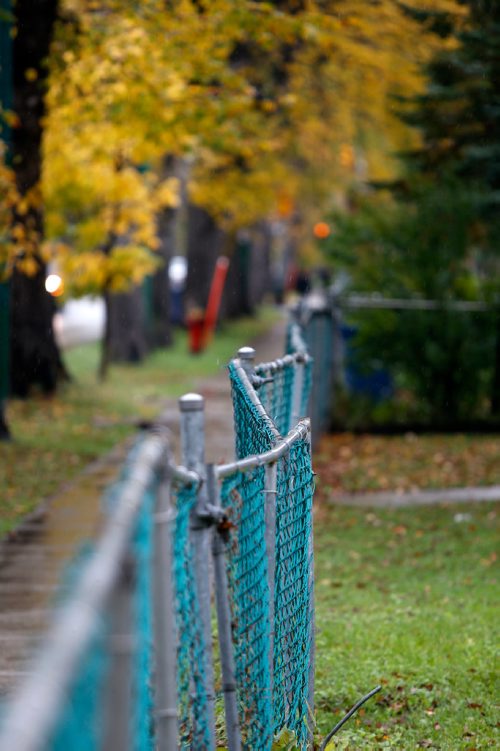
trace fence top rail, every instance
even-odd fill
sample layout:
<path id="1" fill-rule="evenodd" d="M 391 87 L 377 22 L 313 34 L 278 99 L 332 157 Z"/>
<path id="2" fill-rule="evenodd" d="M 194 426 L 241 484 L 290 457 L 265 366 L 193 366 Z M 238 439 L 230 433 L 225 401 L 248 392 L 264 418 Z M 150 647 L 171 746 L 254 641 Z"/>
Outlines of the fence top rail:
<path id="1" fill-rule="evenodd" d="M 298 423 L 292 430 L 271 449 L 264 453 L 256 455 L 252 455 L 240 460 L 230 463 L 215 466 L 214 469 L 215 476 L 220 480 L 238 472 L 246 472 L 261 466 L 273 464 L 289 452 L 294 443 L 309 437 L 310 433 L 310 422 L 309 418 L 305 418 Z"/>
<path id="2" fill-rule="evenodd" d="M 45 747 L 47 739 L 54 728 L 60 710 L 80 660 L 92 638 L 97 616 L 105 606 L 118 578 L 136 518 L 140 508 L 144 492 L 166 456 L 167 448 L 166 437 L 161 434 L 153 434 L 145 440 L 138 453 L 114 511 L 105 524 L 104 530 L 70 600 L 65 603 L 57 613 L 35 667 L 13 697 L 0 728 L 0 751 L 36 751 Z"/>
<path id="3" fill-rule="evenodd" d="M 241 358 L 236 358 L 231 362 L 245 391 L 249 399 L 261 417 L 266 423 L 276 442 L 280 441 L 282 438 L 272 419 L 270 418 L 257 394 L 248 374 L 247 370 Z"/>
<path id="4" fill-rule="evenodd" d="M 198 473 L 193 470 L 190 470 L 183 466 L 175 466 L 169 463 L 167 470 L 172 480 L 183 485 L 198 485 L 201 483 L 201 479 Z"/>
<path id="5" fill-rule="evenodd" d="M 487 302 L 481 301 L 447 300 L 442 301 L 418 298 L 387 298 L 375 295 L 364 295 L 352 294 L 337 297 L 339 305 L 351 309 L 382 309 L 405 310 L 448 310 L 468 312 L 485 312 L 491 310 L 494 306 Z"/>
<path id="6" fill-rule="evenodd" d="M 280 358 L 267 362 L 256 365 L 254 369 L 257 375 L 281 370 L 286 366 L 297 363 L 306 363 L 311 359 L 307 352 L 301 350 L 290 354 L 287 354 Z"/>

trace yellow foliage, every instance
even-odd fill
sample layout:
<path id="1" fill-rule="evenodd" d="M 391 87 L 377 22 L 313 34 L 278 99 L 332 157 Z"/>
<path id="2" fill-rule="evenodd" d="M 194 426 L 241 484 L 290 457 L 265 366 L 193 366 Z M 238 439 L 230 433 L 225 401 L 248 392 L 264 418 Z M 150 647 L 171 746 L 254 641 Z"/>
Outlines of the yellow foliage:
<path id="1" fill-rule="evenodd" d="M 110 279 L 112 280 L 110 288 L 113 291 L 122 291 L 127 289 L 130 285 L 139 283 L 145 276 L 154 272 L 158 267 L 160 262 L 145 247 L 129 245 L 125 247 L 116 247 L 107 259 L 107 272 Z"/>
<path id="2" fill-rule="evenodd" d="M 48 253 L 60 256 L 69 289 L 79 293 L 123 288 L 151 271 L 158 242 L 156 224 L 158 210 L 178 205 L 180 189 L 176 179 L 163 174 L 166 154 L 189 165 L 188 188 L 190 197 L 232 231 L 270 216 L 283 216 L 283 197 L 309 228 L 352 181 L 392 176 L 396 166 L 391 154 L 410 143 L 411 137 L 388 104 L 391 94 L 414 94 L 422 85 L 420 67 L 443 41 L 425 32 L 391 0 L 311 0 L 303 5 L 263 3 L 252 0 L 172 0 L 141 0 L 140 4 L 124 0 L 63 0 L 63 9 L 78 17 L 78 26 L 61 26 L 52 49 L 44 150 L 43 190 Z M 9 172 L 0 162 L 0 227 L 10 227 L 13 205 L 20 215 L 29 211 L 30 199 L 18 197 Z M 29 253 L 30 238 L 17 237 L 15 225 L 10 233 L 0 229 L 0 259 L 10 262 Z M 453 0 L 420 0 L 419 6 L 464 15 L 464 8 Z"/>
<path id="3" fill-rule="evenodd" d="M 19 258 L 16 263 L 17 268 L 21 271 L 28 276 L 34 276 L 39 269 L 39 264 L 35 258 L 29 255 Z"/>
<path id="4" fill-rule="evenodd" d="M 154 199 L 158 208 L 167 207 L 175 208 L 179 205 L 180 197 L 180 186 L 178 178 L 174 178 L 172 177 L 165 180 L 160 183 L 155 190 L 154 195 Z"/>

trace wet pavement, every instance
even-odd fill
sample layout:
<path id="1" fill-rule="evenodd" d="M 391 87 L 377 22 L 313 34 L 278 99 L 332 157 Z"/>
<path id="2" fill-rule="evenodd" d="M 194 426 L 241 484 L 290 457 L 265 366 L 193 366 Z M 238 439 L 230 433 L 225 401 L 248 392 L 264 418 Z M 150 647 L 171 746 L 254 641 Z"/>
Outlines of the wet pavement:
<path id="1" fill-rule="evenodd" d="M 116 477 L 120 469 L 128 444 L 124 444 L 103 459 L 93 464 L 62 492 L 49 500 L 5 543 L 0 548 L 0 695 L 5 694 L 28 669 L 29 658 L 50 622 L 54 604 L 65 567 L 81 548 L 83 542 L 95 536 L 101 518 L 101 496 L 105 489 Z"/>
<path id="2" fill-rule="evenodd" d="M 30 657 L 40 642 L 50 622 L 55 602 L 69 562 L 81 548 L 83 543 L 94 538 L 103 520 L 101 501 L 104 491 L 118 476 L 131 442 L 127 441 L 105 457 L 91 465 L 73 482 L 57 495 L 42 504 L 39 509 L 8 542 L 0 544 L 0 700 L 30 668 Z M 234 457 L 234 434 L 229 379 L 225 367 L 216 376 L 198 381 L 197 390 L 205 399 L 206 431 L 206 460 L 215 463 L 231 461 Z M 256 348 L 257 362 L 272 360 L 282 355 L 284 350 L 286 326 L 284 316 L 271 330 L 250 344 Z M 174 455 L 179 461 L 179 412 L 176 399 L 167 403 L 158 419 L 171 430 Z"/>

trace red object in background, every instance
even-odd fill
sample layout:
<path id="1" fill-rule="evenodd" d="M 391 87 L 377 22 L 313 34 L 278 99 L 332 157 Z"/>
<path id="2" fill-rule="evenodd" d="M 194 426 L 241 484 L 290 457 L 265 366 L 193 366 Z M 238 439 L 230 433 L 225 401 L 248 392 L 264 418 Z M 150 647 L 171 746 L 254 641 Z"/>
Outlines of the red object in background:
<path id="1" fill-rule="evenodd" d="M 202 352 L 205 343 L 204 338 L 205 320 L 202 311 L 193 311 L 186 317 L 186 322 L 188 331 L 189 345 L 189 349 L 190 353 L 195 354 Z"/>
<path id="2" fill-rule="evenodd" d="M 229 259 L 224 256 L 220 256 L 216 262 L 204 318 L 204 326 L 203 347 L 210 342 L 217 322 L 217 318 L 225 282 L 229 265 Z"/>
<path id="3" fill-rule="evenodd" d="M 313 232 L 316 238 L 321 239 L 325 239 L 329 236 L 331 231 L 329 225 L 324 222 L 319 222 L 314 225 Z"/>

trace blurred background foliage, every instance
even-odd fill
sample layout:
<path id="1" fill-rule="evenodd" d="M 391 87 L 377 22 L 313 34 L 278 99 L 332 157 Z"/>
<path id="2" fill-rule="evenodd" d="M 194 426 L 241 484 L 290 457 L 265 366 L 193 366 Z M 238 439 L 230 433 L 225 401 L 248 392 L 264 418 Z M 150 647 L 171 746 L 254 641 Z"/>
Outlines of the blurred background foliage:
<path id="1" fill-rule="evenodd" d="M 181 186 L 177 177 L 164 171 L 166 155 L 187 162 L 187 194 L 225 227 L 241 228 L 276 214 L 297 212 L 304 228 L 330 204 L 336 191 L 342 191 L 356 173 L 382 180 L 395 175 L 394 151 L 418 142 L 388 104 L 388 94 L 408 95 L 422 89 L 421 65 L 447 41 L 433 35 L 431 20 L 422 24 L 400 5 L 385 0 L 375 5 L 367 0 L 259 3 L 246 0 L 205 2 L 144 0 L 140 5 L 124 0 L 60 0 L 49 54 L 45 104 L 41 190 L 45 212 L 44 258 L 57 258 L 66 270 L 69 288 L 78 293 L 124 286 L 115 248 L 122 247 L 121 258 L 126 266 L 125 246 L 135 259 L 133 282 L 153 269 L 146 252 L 158 246 L 154 223 L 161 207 L 178 205 Z M 4 258 L 27 266 L 26 254 L 40 252 L 35 243 L 27 248 L 22 221 L 3 249 Z M 449 0 L 439 0 L 438 7 L 462 17 L 461 5 Z M 31 67 L 23 73 L 34 80 L 42 73 Z"/>
<path id="2" fill-rule="evenodd" d="M 441 423 L 470 416 L 498 415 L 500 408 L 500 336 L 498 306 L 498 204 L 500 193 L 500 10 L 494 0 L 414 0 L 397 4 L 389 0 L 280 0 L 270 3 L 247 0 L 142 0 L 42 0 L 35 7 L 25 0 L 2 0 L 1 29 L 9 28 L 13 46 L 13 98 L 6 95 L 7 57 L 2 63 L 2 147 L 0 151 L 0 260 L 6 276 L 12 274 L 11 375 L 14 393 L 26 394 L 32 380 L 52 391 L 65 370 L 54 342 L 43 339 L 35 324 L 51 331 L 52 308 L 42 300 L 46 264 L 56 264 L 64 276 L 67 295 L 102 294 L 108 309 L 108 328 L 123 315 L 113 299 L 162 273 L 174 252 L 189 256 L 188 291 L 197 310 L 205 306 L 211 258 L 222 251 L 233 258 L 228 287 L 240 291 L 238 278 L 263 257 L 263 275 L 269 279 L 273 261 L 286 287 L 287 264 L 329 264 L 334 274 L 347 269 L 353 290 L 396 296 L 432 298 L 442 302 L 442 312 L 359 313 L 355 351 L 361 365 L 375 359 L 395 373 L 410 414 Z M 447 302 L 460 299 L 491 302 L 491 314 L 459 314 L 447 310 Z M 123 348 L 139 360 L 147 348 L 144 336 Z M 154 320 L 161 335 L 152 344 L 164 346 L 170 341 L 166 319 Z M 111 330 L 106 332 L 102 371 L 113 354 Z M 318 240 L 311 228 L 327 220 L 332 231 Z M 40 40 L 43 19 L 46 47 L 33 57 L 33 42 Z M 222 313 L 251 312 L 250 302 L 240 311 L 234 300 Z M 15 384 L 20 369 L 30 373 L 25 384 Z M 243 244 L 254 246 L 237 267 Z"/>
<path id="3" fill-rule="evenodd" d="M 380 197 L 363 200 L 353 215 L 337 215 L 337 232 L 329 247 L 335 265 L 349 271 L 352 285 L 358 292 L 377 292 L 396 299 L 430 299 L 438 302 L 438 310 L 361 310 L 351 313 L 348 320 L 358 328 L 351 357 L 352 364 L 361 372 L 376 368 L 385 370 L 392 374 L 401 399 L 388 410 L 379 404 L 374 413 L 385 420 L 394 419 L 445 426 L 475 417 L 484 417 L 490 412 L 495 365 L 496 309 L 475 312 L 455 310 L 449 305 L 456 301 L 491 300 L 496 285 L 492 278 L 479 271 L 481 264 L 481 248 L 474 249 L 469 235 L 474 232 L 474 203 L 456 180 L 444 181 L 415 194 L 411 203 L 389 203 Z M 368 405 L 363 401 L 361 412 L 367 411 Z"/>
<path id="4" fill-rule="evenodd" d="M 445 426 L 479 418 L 498 418 L 500 385 L 500 329 L 499 325 L 500 261 L 498 231 L 500 120 L 500 9 L 497 3 L 468 1 L 469 16 L 464 24 L 437 12 L 432 14 L 436 33 L 455 42 L 432 57 L 425 69 L 427 78 L 424 91 L 399 101 L 401 119 L 416 129 L 420 136 L 419 146 L 401 153 L 401 172 L 396 180 L 353 186 L 346 206 L 331 215 L 335 230 L 324 244 L 334 270 L 348 270 L 355 291 L 372 292 L 395 298 L 418 298 L 437 300 L 441 309 L 434 311 L 361 311 L 352 317 L 359 330 L 352 359 L 358 368 L 386 367 L 394 376 L 401 395 L 400 404 L 372 406 L 375 419 L 412 419 L 418 423 Z M 488 312 L 464 312 L 451 309 L 454 301 L 484 301 L 490 304 Z M 424 24 L 429 22 L 429 15 L 423 11 L 415 15 Z M 360 411 L 370 408 L 365 402 Z"/>

